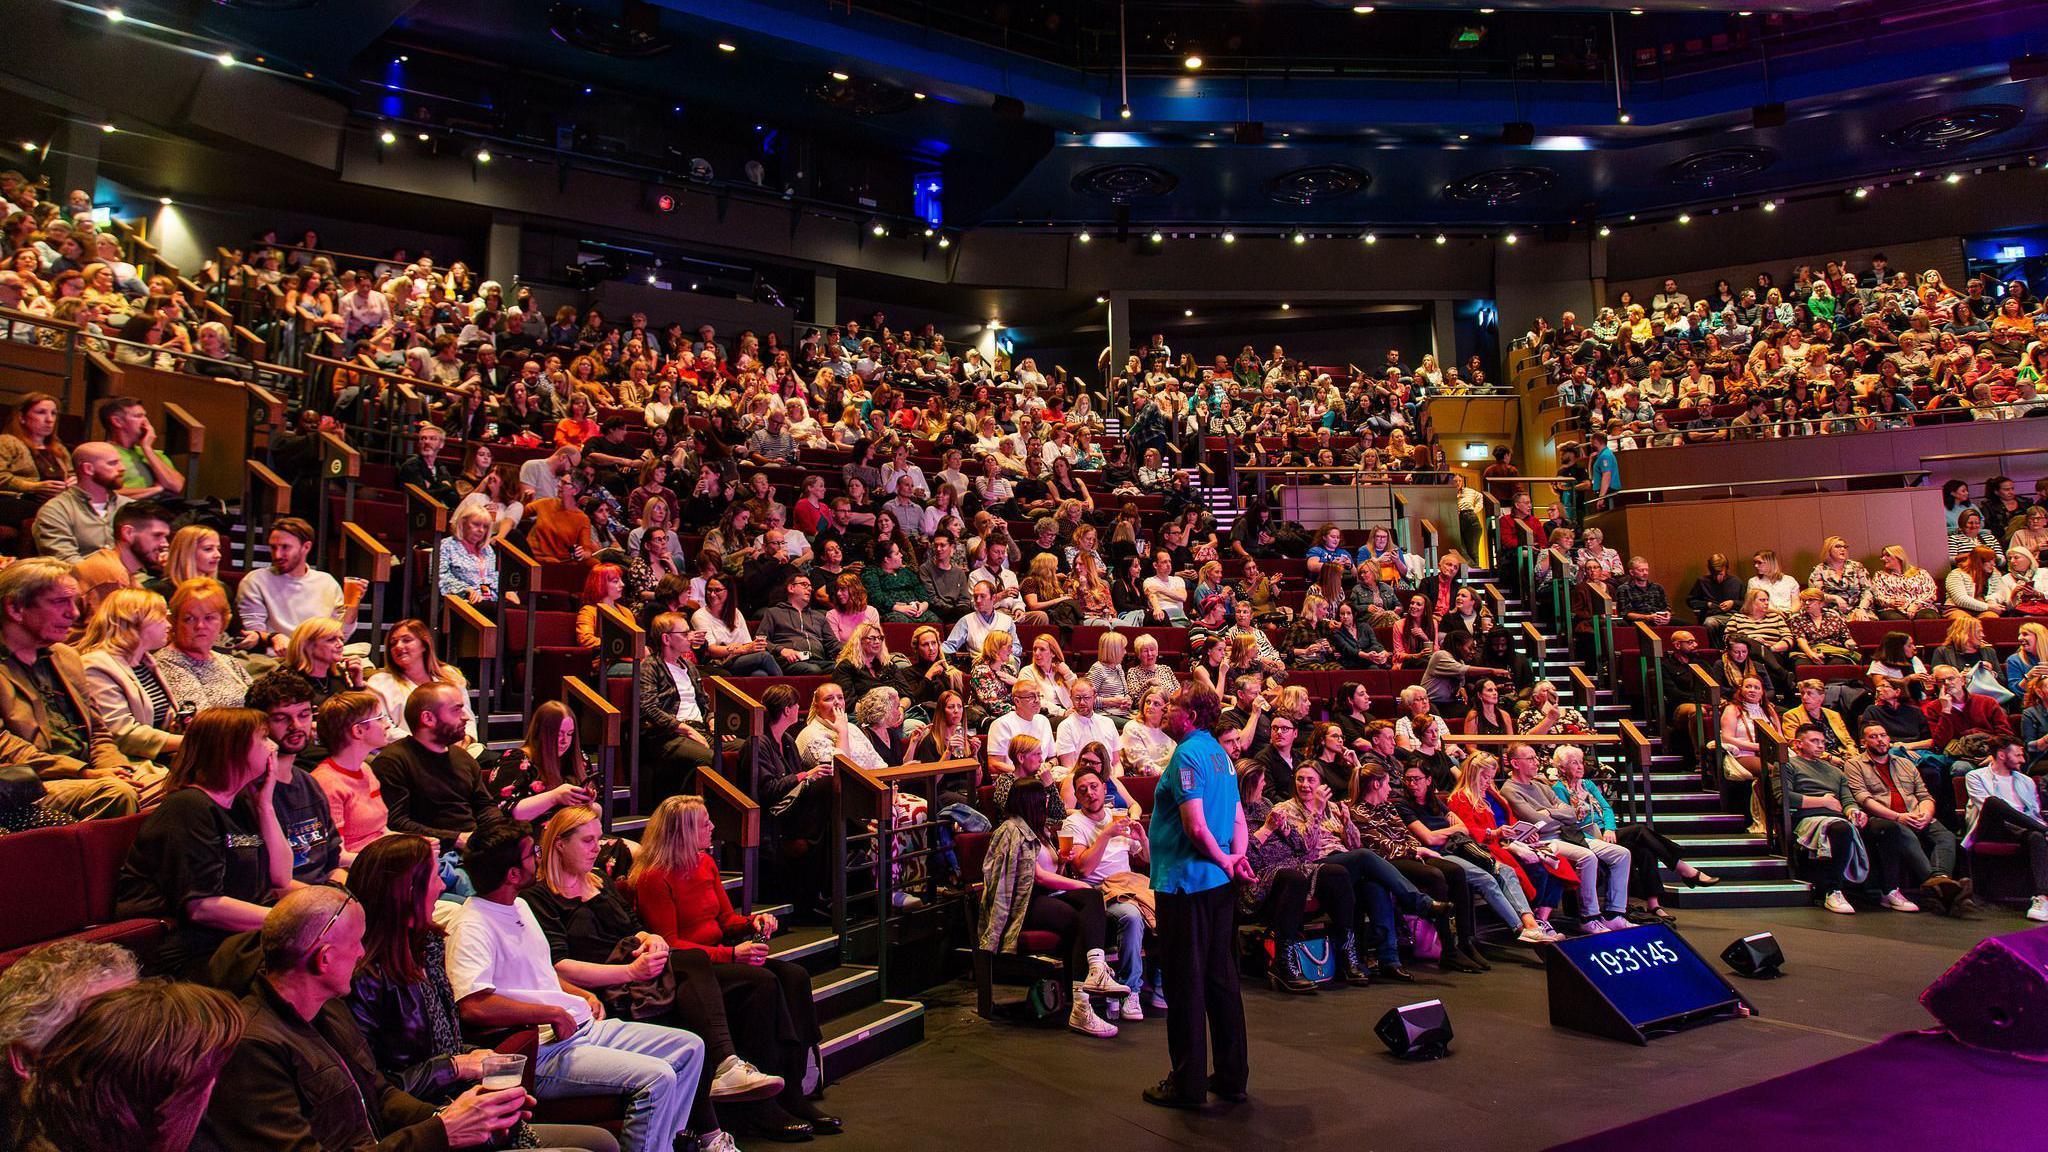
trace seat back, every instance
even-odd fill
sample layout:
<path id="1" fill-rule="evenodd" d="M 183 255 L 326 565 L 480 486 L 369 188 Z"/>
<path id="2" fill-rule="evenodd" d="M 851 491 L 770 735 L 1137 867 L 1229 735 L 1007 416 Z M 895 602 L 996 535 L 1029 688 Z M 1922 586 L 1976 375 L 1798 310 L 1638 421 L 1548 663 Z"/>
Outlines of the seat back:
<path id="1" fill-rule="evenodd" d="M 0 874 L 14 879 L 0 887 L 0 951 L 34 944 L 79 932 L 94 922 L 86 868 L 81 859 L 79 825 L 32 829 L 0 837 Z M 111 907 L 111 884 L 107 904 Z"/>
<path id="2" fill-rule="evenodd" d="M 983 880 L 985 863 L 992 833 L 962 831 L 954 836 L 954 847 L 960 875 L 963 885 L 970 887 L 980 884 Z"/>
<path id="3" fill-rule="evenodd" d="M 115 919 L 116 883 L 145 818 L 143 813 L 115 819 L 89 821 L 74 826 L 86 895 L 88 915 L 92 923 L 104 923 Z"/>

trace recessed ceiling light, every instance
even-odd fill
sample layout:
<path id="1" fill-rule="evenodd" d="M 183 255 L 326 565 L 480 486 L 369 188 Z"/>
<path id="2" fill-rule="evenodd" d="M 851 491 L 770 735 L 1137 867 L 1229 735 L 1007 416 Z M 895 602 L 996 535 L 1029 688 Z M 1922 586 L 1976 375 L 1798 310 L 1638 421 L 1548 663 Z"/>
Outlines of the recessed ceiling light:
<path id="1" fill-rule="evenodd" d="M 1236 239 L 1234 231 L 1225 230 L 1221 235 L 1222 241 L 1227 244 L 1233 244 Z"/>
<path id="2" fill-rule="evenodd" d="M 1507 245 L 1515 245 L 1518 241 L 1518 235 L 1512 232 L 1505 233 L 1504 240 Z"/>
<path id="3" fill-rule="evenodd" d="M 1681 225 L 1688 225 L 1691 221 L 1691 215 L 1684 213 L 1680 213 L 1675 220 Z"/>
<path id="4" fill-rule="evenodd" d="M 1855 189 L 1853 194 L 1856 199 L 1866 199 L 1870 194 L 1871 189 L 1866 186 Z"/>
<path id="5" fill-rule="evenodd" d="M 1490 7 L 1484 7 L 1479 9 L 1479 13 L 1482 15 L 1491 15 L 1495 13 L 1497 9 Z"/>
<path id="6" fill-rule="evenodd" d="M 874 236 L 881 237 L 887 235 L 887 229 L 885 224 L 878 220 L 871 224 L 871 231 Z"/>
<path id="7" fill-rule="evenodd" d="M 658 276 L 654 273 L 649 273 L 646 278 L 646 282 L 651 285 L 658 284 Z"/>
<path id="8" fill-rule="evenodd" d="M 1768 213 L 1777 211 L 1777 202 L 1773 200 L 1767 200 L 1761 206 L 1763 211 Z"/>
<path id="9" fill-rule="evenodd" d="M 164 196 L 159 198 L 159 203 L 164 206 L 170 206 L 174 203 L 172 197 L 168 196 Z"/>
<path id="10" fill-rule="evenodd" d="M 234 67 L 238 62 L 232 53 L 223 51 L 215 57 L 217 61 L 222 67 Z"/>
<path id="11" fill-rule="evenodd" d="M 381 143 L 388 146 L 394 144 L 397 138 L 395 133 L 389 129 L 385 129 L 380 134 L 379 138 Z"/>
<path id="12" fill-rule="evenodd" d="M 1377 237 L 1375 233 L 1369 232 L 1363 235 L 1364 242 L 1369 245 L 1377 244 Z"/>
<path id="13" fill-rule="evenodd" d="M 1736 14 L 1740 17 L 1749 17 L 1754 15 L 1753 10 L 1739 10 Z"/>
<path id="14" fill-rule="evenodd" d="M 1084 229 L 1077 234 L 1077 240 L 1081 243 L 1085 244 L 1091 242 L 1092 236 L 1088 230 Z"/>
<path id="15" fill-rule="evenodd" d="M 119 23 L 125 20 L 126 16 L 125 12 L 118 8 L 109 8 L 104 13 L 107 20 L 112 23 Z"/>
<path id="16" fill-rule="evenodd" d="M 846 82 L 849 78 L 849 74 L 838 71 L 834 71 L 829 74 L 833 80 L 840 82 Z"/>
<path id="17" fill-rule="evenodd" d="M 1374 11 L 1374 6 L 1366 4 L 1352 5 L 1352 13 L 1361 15 L 1370 14 Z"/>
<path id="18" fill-rule="evenodd" d="M 927 94 L 920 91 L 913 91 L 912 94 L 913 98 L 917 100 L 922 100 L 927 99 Z"/>
<path id="19" fill-rule="evenodd" d="M 1298 245 L 1305 243 L 1306 237 L 1302 232 L 1297 231 L 1292 234 L 1292 242 Z"/>
<path id="20" fill-rule="evenodd" d="M 1468 141 L 1472 138 L 1469 133 L 1460 133 L 1457 138 L 1461 141 Z"/>
<path id="21" fill-rule="evenodd" d="M 1281 311 L 1287 311 L 1291 310 L 1291 304 L 1287 302 L 1282 302 L 1279 306 Z"/>
<path id="22" fill-rule="evenodd" d="M 475 154 L 476 162 L 488 164 L 492 158 L 491 153 L 486 149 L 480 148 Z"/>
<path id="23" fill-rule="evenodd" d="M 1604 238 L 1611 235 L 1611 228 L 1603 225 L 1599 230 L 1599 236 Z"/>
<path id="24" fill-rule="evenodd" d="M 693 282 L 689 285 L 690 291 L 697 291 L 699 288 L 699 283 Z"/>
<path id="25" fill-rule="evenodd" d="M 1640 8 L 1630 8 L 1630 15 L 1635 16 L 1640 16 L 1644 15 L 1644 9 Z"/>
<path id="26" fill-rule="evenodd" d="M 1184 309 L 1184 317 L 1188 317 L 1190 318 L 1194 315 L 1194 311 L 1190 308 L 1188 309 Z"/>
<path id="27" fill-rule="evenodd" d="M 1203 58 L 1199 54 L 1190 53 L 1183 61 L 1185 68 L 1190 71 L 1199 70 L 1204 64 Z"/>
<path id="28" fill-rule="evenodd" d="M 1960 172 L 1951 172 L 1945 178 L 1945 182 L 1952 185 L 1960 182 L 1964 178 Z"/>
<path id="29" fill-rule="evenodd" d="M 1447 243 L 1447 236 L 1439 232 L 1434 239 L 1435 243 L 1439 245 L 1443 245 Z"/>
<path id="30" fill-rule="evenodd" d="M 1149 238 L 1152 243 L 1163 243 L 1164 237 L 1161 232 L 1154 230 L 1149 234 Z"/>
<path id="31" fill-rule="evenodd" d="M 1637 215 L 1632 213 L 1628 215 L 1628 219 L 1630 222 L 1634 222 L 1638 219 Z"/>
<path id="32" fill-rule="evenodd" d="M 105 133 L 111 134 L 117 131 L 116 125 L 110 123 L 102 123 L 101 130 Z"/>
<path id="33" fill-rule="evenodd" d="M 942 249 L 949 248 L 952 243 L 949 236 L 941 235 L 938 240 L 938 246 Z"/>
<path id="34" fill-rule="evenodd" d="M 737 46 L 731 42 L 721 41 L 716 45 L 720 51 L 731 53 L 737 51 Z"/>
<path id="35" fill-rule="evenodd" d="M 430 135 L 426 132 L 421 132 L 417 134 L 417 140 L 424 143 L 430 141 Z"/>

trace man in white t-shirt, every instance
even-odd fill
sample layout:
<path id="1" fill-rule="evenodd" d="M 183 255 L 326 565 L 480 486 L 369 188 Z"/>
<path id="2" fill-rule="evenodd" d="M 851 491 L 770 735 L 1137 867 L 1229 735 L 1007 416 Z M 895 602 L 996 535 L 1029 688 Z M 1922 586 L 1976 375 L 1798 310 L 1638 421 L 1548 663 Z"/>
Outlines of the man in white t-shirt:
<path id="1" fill-rule="evenodd" d="M 1107 807 L 1109 785 L 1100 772 L 1091 766 L 1075 773 L 1072 783 L 1076 804 L 1059 831 L 1063 841 L 1071 842 L 1064 850 L 1064 864 L 1078 877 L 1104 890 L 1109 937 L 1118 941 L 1117 979 L 1131 990 L 1121 1002 L 1110 1000 L 1109 1013 L 1131 1021 L 1144 1019 L 1141 1002 L 1144 980 L 1144 942 L 1151 891 L 1146 874 L 1139 869 L 1149 857 L 1149 842 L 1143 820 Z M 1162 984 L 1154 980 L 1153 1008 L 1163 1009 Z"/>
<path id="2" fill-rule="evenodd" d="M 1116 726 L 1108 717 L 1095 711 L 1096 691 L 1090 681 L 1077 677 L 1069 690 L 1074 710 L 1059 725 L 1055 742 L 1052 746 L 1054 759 L 1067 770 L 1073 768 L 1082 750 L 1090 743 L 1101 743 L 1106 753 L 1104 764 L 1119 763 L 1120 739 Z"/>
<path id="3" fill-rule="evenodd" d="M 1010 743 L 1019 735 L 1030 735 L 1036 738 L 1042 748 L 1052 748 L 1054 744 L 1053 731 L 1047 717 L 1040 712 L 1041 690 L 1036 680 L 1019 678 L 1012 687 L 1011 698 L 1014 710 L 998 718 L 991 726 L 986 747 L 990 770 L 1006 772 L 1015 770 L 1009 755 Z M 1056 767 L 1052 769 L 1057 778 L 1064 779 L 1064 771 Z"/>
<path id="4" fill-rule="evenodd" d="M 552 966 L 548 942 L 531 909 L 516 894 L 538 874 L 538 855 L 530 825 L 500 820 L 473 833 L 464 853 L 464 867 L 478 890 L 453 919 L 448 937 L 446 967 L 463 1025 L 474 1028 L 542 1026 L 533 1065 L 537 1097 L 584 1095 L 611 1088 L 626 1097 L 626 1114 L 620 1134 L 621 1152 L 668 1152 L 688 1121 L 698 1077 L 704 1073 L 705 1043 L 695 1034 L 679 1029 L 607 1018 L 597 997 L 559 977 Z"/>

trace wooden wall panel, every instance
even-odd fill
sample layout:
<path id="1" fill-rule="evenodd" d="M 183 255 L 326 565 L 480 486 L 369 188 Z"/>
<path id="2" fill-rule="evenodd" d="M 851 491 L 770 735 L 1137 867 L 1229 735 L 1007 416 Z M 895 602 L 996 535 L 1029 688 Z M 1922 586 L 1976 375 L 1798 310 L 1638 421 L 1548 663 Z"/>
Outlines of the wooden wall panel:
<path id="1" fill-rule="evenodd" d="M 1709 482 L 1734 476 L 1748 479 L 1851 474 L 1897 469 L 1911 470 L 1925 467 L 1936 473 L 1935 481 L 1952 474 L 1978 480 L 2001 471 L 2027 477 L 2039 472 L 2048 456 L 2048 419 L 2019 419 L 1924 427 L 1891 432 L 1641 449 L 1618 453 L 1623 486 L 1634 489 Z M 2009 449 L 2034 449 L 2043 454 L 2004 464 L 1991 460 L 1923 465 L 1922 458 L 1927 456 Z"/>

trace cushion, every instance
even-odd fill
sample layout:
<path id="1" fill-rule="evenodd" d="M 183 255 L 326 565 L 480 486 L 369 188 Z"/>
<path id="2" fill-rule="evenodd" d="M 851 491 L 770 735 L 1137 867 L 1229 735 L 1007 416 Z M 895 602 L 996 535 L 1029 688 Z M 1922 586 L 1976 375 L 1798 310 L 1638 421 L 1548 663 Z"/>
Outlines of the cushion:
<path id="1" fill-rule="evenodd" d="M 10 877 L 10 883 L 0 884 L 0 948 L 10 949 L 37 944 L 81 930 L 92 920 L 86 870 L 80 859 L 78 826 L 33 829 L 0 836 L 0 876 Z"/>
<path id="2" fill-rule="evenodd" d="M 115 890 L 119 874 L 145 818 L 142 813 L 117 819 L 89 821 L 72 827 L 77 834 L 86 890 L 87 914 L 91 923 L 104 923 L 114 919 Z"/>

